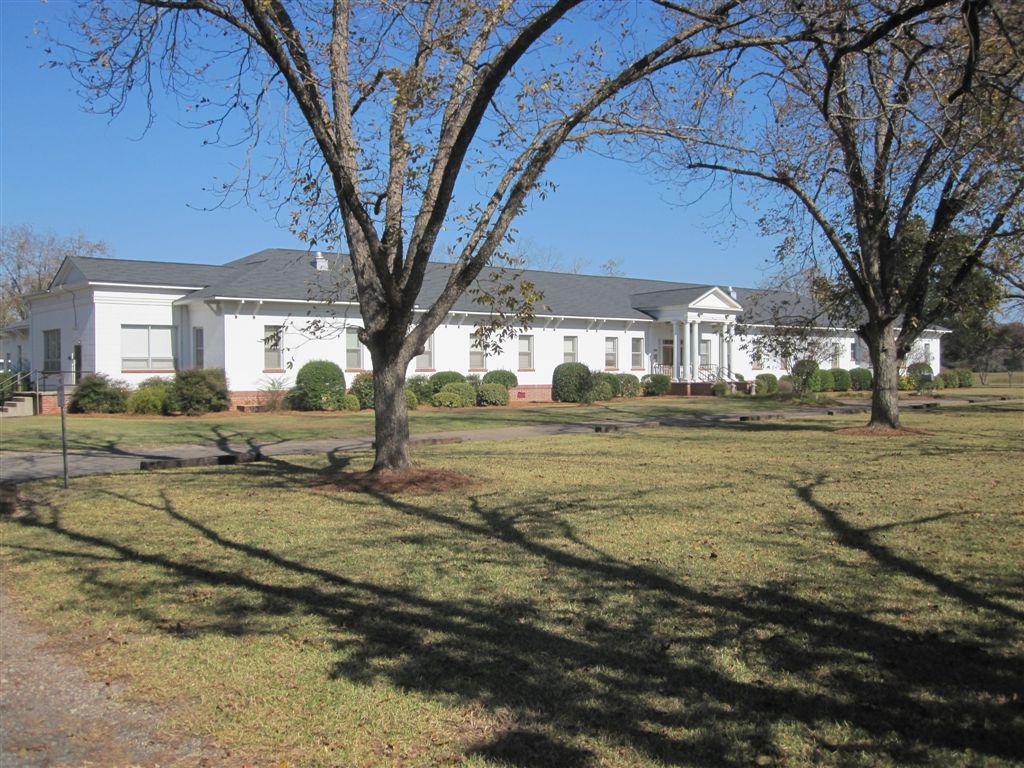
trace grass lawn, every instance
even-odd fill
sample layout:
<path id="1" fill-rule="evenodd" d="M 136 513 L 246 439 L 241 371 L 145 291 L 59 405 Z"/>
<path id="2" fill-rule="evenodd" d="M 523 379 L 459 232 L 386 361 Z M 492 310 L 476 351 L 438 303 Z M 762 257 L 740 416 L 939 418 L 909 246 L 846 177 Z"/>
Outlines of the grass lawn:
<path id="1" fill-rule="evenodd" d="M 257 413 L 226 412 L 199 417 L 155 417 L 69 414 L 67 418 L 69 447 L 73 450 L 113 450 L 184 444 L 208 445 L 251 441 L 262 443 L 301 439 L 373 436 L 373 415 L 371 411 L 357 412 L 312 413 L 308 412 Z M 451 430 L 608 419 L 625 419 L 731 411 L 778 410 L 789 406 L 774 399 L 744 398 L 693 398 L 659 397 L 623 400 L 586 406 L 554 403 L 500 408 L 424 409 L 410 412 L 410 429 L 413 434 Z M 0 420 L 0 444 L 6 450 L 60 450 L 60 416 Z"/>
<path id="2" fill-rule="evenodd" d="M 312 413 L 306 412 L 256 413 L 227 412 L 198 417 L 153 417 L 68 414 L 67 420 L 69 449 L 111 451 L 190 444 L 215 445 L 251 442 L 261 444 L 300 439 L 370 437 L 373 433 L 373 414 L 369 411 L 357 412 Z M 646 418 L 755 411 L 782 411 L 803 406 L 775 398 L 742 397 L 728 398 L 694 397 L 658 397 L 616 401 L 588 406 L 550 403 L 505 408 L 421 409 L 410 413 L 411 434 L 518 425 Z M 5 450 L 30 451 L 60 451 L 60 416 L 0 420 L 0 446 Z M 965 396 L 1024 396 L 1024 390 L 996 386 L 961 390 L 944 390 L 939 394 L 947 399 Z M 868 393 L 831 393 L 834 398 L 860 398 L 867 404 L 870 398 Z"/>
<path id="3" fill-rule="evenodd" d="M 1024 762 L 1024 456 L 1024 405 L 1000 404 L 905 414 L 906 425 L 927 433 L 889 438 L 836 431 L 863 423 L 863 416 L 651 429 L 512 442 L 435 446 L 417 451 L 417 462 L 470 477 L 472 485 L 430 495 L 341 493 L 329 485 L 338 472 L 368 468 L 370 456 L 284 458 L 236 467 L 83 478 L 68 492 L 51 482 L 22 486 L 30 500 L 1 526 L 4 582 L 17 601 L 84 657 L 97 674 L 122 680 L 139 699 L 180 702 L 178 726 L 210 737 L 244 761 L 277 766 L 752 766 L 1010 766 Z"/>

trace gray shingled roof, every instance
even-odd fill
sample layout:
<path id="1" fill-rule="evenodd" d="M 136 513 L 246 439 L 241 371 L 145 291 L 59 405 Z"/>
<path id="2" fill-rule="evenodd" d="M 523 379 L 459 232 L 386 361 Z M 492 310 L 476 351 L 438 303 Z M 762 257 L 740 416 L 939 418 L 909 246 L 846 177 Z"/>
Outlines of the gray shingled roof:
<path id="1" fill-rule="evenodd" d="M 196 264 L 71 256 L 66 260 L 82 273 L 88 282 L 103 282 L 163 286 L 203 287 L 219 279 L 225 274 L 225 267 Z"/>
<path id="2" fill-rule="evenodd" d="M 322 272 L 315 269 L 315 255 L 307 251 L 290 249 L 266 249 L 220 266 L 165 262 L 71 256 L 69 260 L 89 281 L 155 285 L 193 286 L 199 288 L 181 301 L 214 298 L 355 301 L 355 292 L 345 255 L 327 253 L 330 270 Z M 532 282 L 544 297 L 536 309 L 539 315 L 616 318 L 646 320 L 651 316 L 641 310 L 655 307 L 688 304 L 711 289 L 713 285 L 595 275 L 584 275 L 523 269 L 521 277 Z M 809 299 L 795 294 L 761 289 L 735 288 L 737 300 L 743 307 L 742 322 L 767 324 L 777 317 L 813 317 L 821 314 Z M 429 265 L 419 300 L 421 306 L 428 306 L 441 293 L 451 266 L 438 263 Z M 457 300 L 453 311 L 482 311 L 472 295 L 465 294 Z M 477 281 L 483 286 L 493 283 L 500 271 L 486 268 Z"/>

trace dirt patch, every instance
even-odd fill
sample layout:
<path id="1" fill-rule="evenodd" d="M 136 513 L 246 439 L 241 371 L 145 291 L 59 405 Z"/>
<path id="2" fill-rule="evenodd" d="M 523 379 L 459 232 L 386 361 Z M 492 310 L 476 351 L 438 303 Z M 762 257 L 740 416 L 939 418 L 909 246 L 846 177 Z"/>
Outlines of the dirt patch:
<path id="1" fill-rule="evenodd" d="M 858 436 L 867 436 L 889 438 L 909 437 L 918 436 L 930 436 L 933 434 L 925 430 L 905 427 L 900 427 L 895 429 L 886 427 L 876 426 L 864 426 L 862 427 L 851 427 L 835 430 L 835 434 Z"/>
<path id="2" fill-rule="evenodd" d="M 456 472 L 432 469 L 414 469 L 406 471 L 375 474 L 371 472 L 338 472 L 314 481 L 314 486 L 323 490 L 364 493 L 389 493 L 426 494 L 450 491 L 470 487 L 477 483 L 474 479 Z"/>

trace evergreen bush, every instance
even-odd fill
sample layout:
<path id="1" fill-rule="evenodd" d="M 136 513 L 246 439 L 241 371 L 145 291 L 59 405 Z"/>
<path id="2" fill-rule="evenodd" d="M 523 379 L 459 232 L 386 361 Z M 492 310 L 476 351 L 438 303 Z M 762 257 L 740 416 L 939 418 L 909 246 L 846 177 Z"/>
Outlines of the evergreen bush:
<path id="1" fill-rule="evenodd" d="M 795 390 L 793 377 L 789 375 L 784 375 L 778 378 L 778 394 L 793 394 Z"/>
<path id="2" fill-rule="evenodd" d="M 809 359 L 803 359 L 798 361 L 794 364 L 791 372 L 793 388 L 797 394 L 802 394 L 811 391 L 811 378 L 815 371 L 819 370 L 819 365 L 815 360 Z"/>
<path id="3" fill-rule="evenodd" d="M 873 380 L 872 372 L 868 368 L 858 367 L 849 371 L 851 383 L 851 388 L 856 391 L 870 390 L 872 386 Z"/>
<path id="4" fill-rule="evenodd" d="M 974 379 L 973 372 L 968 368 L 959 368 L 954 370 L 958 378 L 958 386 L 962 388 L 970 388 L 974 386 Z"/>
<path id="5" fill-rule="evenodd" d="M 592 371 L 591 376 L 591 382 L 599 381 L 603 381 L 607 383 L 611 392 L 612 398 L 617 397 L 621 395 L 621 383 L 617 375 L 611 372 L 597 371 Z"/>
<path id="6" fill-rule="evenodd" d="M 408 378 L 406 382 L 407 389 L 413 391 L 416 395 L 418 402 L 423 403 L 429 403 L 434 393 L 433 388 L 428 377 L 424 375 L 415 375 Z"/>
<path id="7" fill-rule="evenodd" d="M 488 382 L 481 385 L 477 393 L 477 404 L 483 406 L 501 406 L 508 405 L 509 401 L 509 390 L 505 385 L 499 382 Z"/>
<path id="8" fill-rule="evenodd" d="M 326 360 L 312 360 L 303 365 L 296 376 L 295 384 L 290 396 L 292 404 L 298 409 L 315 411 L 333 410 L 339 407 L 341 398 L 345 393 L 345 381 L 343 372 L 336 363 Z"/>
<path id="9" fill-rule="evenodd" d="M 617 377 L 620 387 L 620 393 L 623 398 L 632 398 L 636 397 L 640 394 L 641 386 L 639 378 L 633 374 L 629 373 L 619 373 Z"/>
<path id="10" fill-rule="evenodd" d="M 440 392 L 435 395 L 433 401 L 435 405 L 442 405 L 445 407 L 468 407 L 476 405 L 477 394 L 472 385 L 464 381 L 462 382 L 452 382 L 444 386 Z M 443 402 L 438 403 L 438 395 L 444 395 Z"/>
<path id="11" fill-rule="evenodd" d="M 126 409 L 128 397 L 128 387 L 125 382 L 118 380 L 113 380 L 104 374 L 85 375 L 75 388 L 68 404 L 68 411 L 72 413 L 123 413 Z"/>
<path id="12" fill-rule="evenodd" d="M 143 415 L 166 415 L 178 410 L 173 394 L 173 385 L 172 381 L 158 377 L 152 377 L 140 383 L 134 392 L 129 395 L 127 403 L 127 411 L 132 414 Z"/>
<path id="13" fill-rule="evenodd" d="M 506 390 L 518 386 L 518 379 L 515 373 L 507 370 L 498 369 L 487 372 L 483 377 L 482 382 L 486 384 L 493 383 L 501 384 Z"/>
<path id="14" fill-rule="evenodd" d="M 960 386 L 959 381 L 959 374 L 955 370 L 949 371 L 942 372 L 938 377 L 943 381 L 945 388 L 957 388 Z"/>
<path id="15" fill-rule="evenodd" d="M 669 393 L 671 389 L 671 379 L 668 375 L 662 374 L 650 374 L 645 376 L 641 380 L 641 384 L 645 396 L 656 396 L 665 395 Z"/>
<path id="16" fill-rule="evenodd" d="M 429 380 L 434 393 L 440 392 L 447 384 L 456 383 L 462 383 L 466 381 L 466 377 L 461 373 L 454 371 L 441 371 L 431 375 Z"/>
<path id="17" fill-rule="evenodd" d="M 374 406 L 374 384 L 372 375 L 368 373 L 359 373 L 353 379 L 350 386 L 350 392 L 357 397 L 360 409 L 372 409 Z"/>
<path id="18" fill-rule="evenodd" d="M 729 387 L 727 383 L 723 381 L 716 381 L 711 388 L 711 394 L 716 397 L 723 397 L 729 395 Z"/>
<path id="19" fill-rule="evenodd" d="M 919 390 L 931 383 L 933 376 L 933 369 L 928 363 L 922 362 L 917 362 L 910 365 L 907 369 L 906 376 L 910 381 L 912 389 Z"/>
<path id="20" fill-rule="evenodd" d="M 756 376 L 755 380 L 756 386 L 756 395 L 769 395 L 779 392 L 779 383 L 778 379 L 774 374 L 768 373 L 764 373 Z"/>
<path id="21" fill-rule="evenodd" d="M 806 385 L 805 393 L 810 392 L 810 393 L 827 392 L 832 390 L 833 382 L 831 372 L 825 369 L 817 368 L 809 375 Z"/>
<path id="22" fill-rule="evenodd" d="M 404 388 L 404 392 L 406 401 L 406 410 L 416 410 L 419 405 L 419 398 L 414 388 L 406 384 Z"/>
<path id="23" fill-rule="evenodd" d="M 199 415 L 227 410 L 230 404 L 230 398 L 224 370 L 217 368 L 178 370 L 173 383 L 173 393 L 175 404 L 178 410 L 187 415 Z"/>
<path id="24" fill-rule="evenodd" d="M 356 411 L 360 410 L 360 403 L 359 398 L 355 395 L 350 393 L 342 396 L 339 401 L 338 406 L 339 410 L 352 411 Z"/>
<path id="25" fill-rule="evenodd" d="M 581 402 L 589 404 L 595 402 L 607 401 L 613 399 L 613 394 L 612 387 L 607 378 L 591 378 L 590 384 L 582 395 Z"/>
<path id="26" fill-rule="evenodd" d="M 851 386 L 851 378 L 848 370 L 837 367 L 831 369 L 833 384 L 832 391 L 841 392 L 846 392 L 850 390 Z"/>
<path id="27" fill-rule="evenodd" d="M 591 384 L 591 372 L 586 365 L 576 362 L 559 364 L 553 371 L 552 382 L 552 400 L 559 402 L 581 402 L 585 393 Z"/>

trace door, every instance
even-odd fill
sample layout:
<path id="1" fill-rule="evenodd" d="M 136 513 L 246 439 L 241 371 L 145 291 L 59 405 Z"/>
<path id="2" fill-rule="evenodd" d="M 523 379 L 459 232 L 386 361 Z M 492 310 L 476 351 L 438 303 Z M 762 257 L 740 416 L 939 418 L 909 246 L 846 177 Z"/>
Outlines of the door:
<path id="1" fill-rule="evenodd" d="M 82 376 L 82 348 L 81 343 L 75 343 L 73 346 L 73 368 L 74 384 L 77 385 L 80 383 Z"/>

